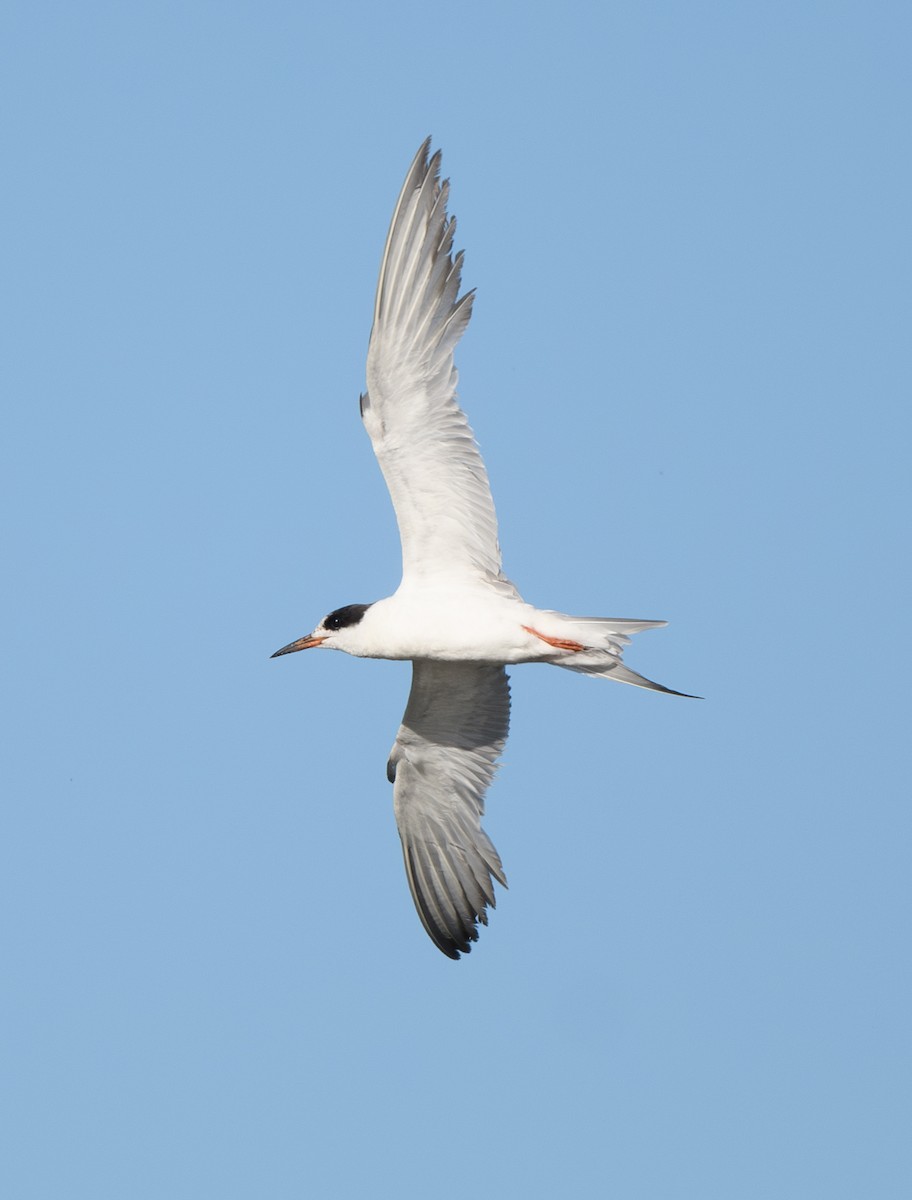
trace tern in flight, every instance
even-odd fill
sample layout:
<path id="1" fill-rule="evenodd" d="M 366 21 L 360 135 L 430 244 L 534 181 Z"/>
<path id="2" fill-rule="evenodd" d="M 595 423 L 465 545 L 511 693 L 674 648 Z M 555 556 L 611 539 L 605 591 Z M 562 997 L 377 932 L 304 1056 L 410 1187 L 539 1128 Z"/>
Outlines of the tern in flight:
<path id="1" fill-rule="evenodd" d="M 456 395 L 454 351 L 469 321 L 474 293 L 459 294 L 464 253 L 452 253 L 456 221 L 447 215 L 448 181 L 439 181 L 440 151 L 429 157 L 429 138 L 415 156 L 396 203 L 382 259 L 367 358 L 367 390 L 360 398 L 360 412 L 394 504 L 402 548 L 402 581 L 393 596 L 368 604 L 350 604 L 330 612 L 311 633 L 280 649 L 273 657 L 316 647 L 343 651 L 357 657 L 412 661 L 412 683 L 408 702 L 387 766 L 408 881 L 420 919 L 434 944 L 451 959 L 468 952 L 495 901 L 493 880 L 507 886 L 501 860 L 481 826 L 485 795 L 508 734 L 510 695 L 506 664 L 545 663 L 662 692 L 684 696 L 638 675 L 621 661 L 630 634 L 664 625 L 665 621 L 575 617 L 530 606 L 503 572 L 494 507 L 485 465 Z"/>

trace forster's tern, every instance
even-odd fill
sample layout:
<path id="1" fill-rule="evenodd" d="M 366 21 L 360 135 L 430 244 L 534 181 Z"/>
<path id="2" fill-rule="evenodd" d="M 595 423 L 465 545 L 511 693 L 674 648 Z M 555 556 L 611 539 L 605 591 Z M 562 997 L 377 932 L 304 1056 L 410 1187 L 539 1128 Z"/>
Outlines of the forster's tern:
<path id="1" fill-rule="evenodd" d="M 574 617 L 528 605 L 502 571 L 495 513 L 486 469 L 465 416 L 457 402 L 454 351 L 470 319 L 474 292 L 459 295 L 463 253 L 452 254 L 456 220 L 447 216 L 448 182 L 439 182 L 440 151 L 430 156 L 427 138 L 410 167 L 394 211 L 381 264 L 367 362 L 367 391 L 360 397 L 360 411 L 395 507 L 402 549 L 403 579 L 394 596 L 368 604 L 349 604 L 328 614 L 313 632 L 280 649 L 273 657 L 318 646 L 362 657 L 412 661 L 412 690 L 387 766 L 409 885 L 420 919 L 437 948 L 453 959 L 468 951 L 495 900 L 493 880 L 507 886 L 500 859 L 480 824 L 485 796 L 508 733 L 510 701 L 506 664 L 541 662 L 674 695 L 683 695 L 639 676 L 621 661 L 630 634 L 664 625 L 664 621 Z"/>

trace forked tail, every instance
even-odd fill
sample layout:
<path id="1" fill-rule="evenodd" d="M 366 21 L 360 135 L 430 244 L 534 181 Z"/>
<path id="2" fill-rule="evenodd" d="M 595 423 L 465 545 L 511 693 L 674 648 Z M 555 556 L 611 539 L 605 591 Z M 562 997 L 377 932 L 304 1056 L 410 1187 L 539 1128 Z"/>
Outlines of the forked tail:
<path id="1" fill-rule="evenodd" d="M 623 650 L 630 640 L 630 636 L 641 631 L 665 626 L 667 622 L 659 620 L 652 621 L 611 618 L 578 618 L 555 613 L 561 617 L 568 634 L 582 645 L 583 649 L 549 660 L 560 667 L 592 676 L 606 678 L 650 690 L 690 698 L 701 698 L 666 687 L 635 672 L 622 661 Z"/>

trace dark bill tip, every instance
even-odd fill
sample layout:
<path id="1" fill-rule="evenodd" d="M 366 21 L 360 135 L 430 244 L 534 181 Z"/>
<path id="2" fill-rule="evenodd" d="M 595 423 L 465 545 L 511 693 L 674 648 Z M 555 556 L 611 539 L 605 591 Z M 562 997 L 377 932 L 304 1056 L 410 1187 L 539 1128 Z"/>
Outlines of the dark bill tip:
<path id="1" fill-rule="evenodd" d="M 323 636 L 307 635 L 287 645 L 273 653 L 270 657 L 274 658 L 294 652 L 318 646 L 327 639 Z"/>

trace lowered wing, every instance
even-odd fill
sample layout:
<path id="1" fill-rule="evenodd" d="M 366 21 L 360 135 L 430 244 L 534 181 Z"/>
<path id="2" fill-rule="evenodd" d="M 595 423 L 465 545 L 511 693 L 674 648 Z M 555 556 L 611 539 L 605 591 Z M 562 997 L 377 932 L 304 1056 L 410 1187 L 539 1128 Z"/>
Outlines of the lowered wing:
<path id="1" fill-rule="evenodd" d="M 487 923 L 486 907 L 495 907 L 493 880 L 507 886 L 499 856 L 480 824 L 484 809 L 484 797 L 508 734 L 510 702 L 508 677 L 502 666 L 415 660 L 408 704 L 388 762 L 388 775 L 394 786 L 394 807 L 410 889 L 422 923 L 438 949 L 455 960 L 468 951 L 478 935 L 477 922 Z"/>

